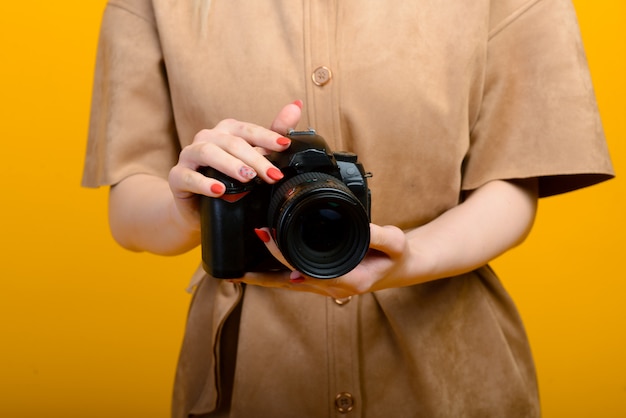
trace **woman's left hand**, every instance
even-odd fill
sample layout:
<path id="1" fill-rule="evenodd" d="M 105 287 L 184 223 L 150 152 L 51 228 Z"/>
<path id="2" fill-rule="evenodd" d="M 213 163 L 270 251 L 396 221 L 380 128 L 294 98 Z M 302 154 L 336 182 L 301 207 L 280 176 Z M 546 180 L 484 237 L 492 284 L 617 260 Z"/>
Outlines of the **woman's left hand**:
<path id="1" fill-rule="evenodd" d="M 317 293 L 335 298 L 341 298 L 383 289 L 410 286 L 445 277 L 453 277 L 470 271 L 484 265 L 499 255 L 522 242 L 528 234 L 533 223 L 537 207 L 538 182 L 535 178 L 508 181 L 496 180 L 487 183 L 470 193 L 465 201 L 425 224 L 408 231 L 403 231 L 396 227 L 370 224 L 371 237 L 369 253 L 357 267 L 344 276 L 333 279 L 316 279 L 304 276 L 296 271 L 284 273 L 250 273 L 238 280 L 249 284 L 272 287 L 283 287 L 292 290 Z M 256 231 L 273 255 L 285 265 L 290 267 L 280 253 L 267 228 Z"/>
<path id="2" fill-rule="evenodd" d="M 278 274 L 254 273 L 249 273 L 241 279 L 237 280 L 252 285 L 287 288 L 291 290 L 315 293 L 339 299 L 390 287 L 400 287 L 404 285 L 403 278 L 407 278 L 408 264 L 413 258 L 408 256 L 409 248 L 405 233 L 397 227 L 391 226 L 381 226 L 370 224 L 370 249 L 367 255 L 358 266 L 344 276 L 332 279 L 318 279 L 305 276 L 291 267 L 282 255 L 267 228 L 257 230 L 257 234 L 265 241 L 267 247 L 274 256 L 292 271 Z"/>

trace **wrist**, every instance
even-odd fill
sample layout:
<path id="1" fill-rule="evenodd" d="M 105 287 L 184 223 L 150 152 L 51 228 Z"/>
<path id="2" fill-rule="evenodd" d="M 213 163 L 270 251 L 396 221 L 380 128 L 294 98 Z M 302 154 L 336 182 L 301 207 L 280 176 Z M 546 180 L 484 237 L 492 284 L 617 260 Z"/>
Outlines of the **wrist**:
<path id="1" fill-rule="evenodd" d="M 169 213 L 170 223 L 181 237 L 192 237 L 196 236 L 199 240 L 201 229 L 199 210 L 189 210 L 189 208 L 184 205 L 179 205 L 175 198 L 170 202 L 169 209 Z"/>
<path id="2" fill-rule="evenodd" d="M 440 258 L 438 255 L 437 244 L 428 240 L 427 237 L 422 235 L 418 228 L 406 234 L 408 242 L 407 249 L 408 254 L 407 257 L 408 262 L 407 275 L 410 279 L 412 284 L 419 284 L 442 278 L 441 270 L 438 266 L 438 261 Z"/>

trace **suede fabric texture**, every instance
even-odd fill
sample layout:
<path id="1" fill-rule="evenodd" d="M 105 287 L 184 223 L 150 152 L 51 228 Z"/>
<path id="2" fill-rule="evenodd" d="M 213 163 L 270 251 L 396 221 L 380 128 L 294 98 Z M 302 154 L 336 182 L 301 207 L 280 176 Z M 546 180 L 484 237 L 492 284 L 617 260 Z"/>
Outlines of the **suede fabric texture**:
<path id="1" fill-rule="evenodd" d="M 596 184 L 613 176 L 574 11 L 569 0 L 387 1 L 326 0 L 322 1 L 110 0 L 104 13 L 95 79 L 90 130 L 83 185 L 93 187 L 114 184 L 133 174 L 146 173 L 166 178 L 178 155 L 200 129 L 212 127 L 225 117 L 268 125 L 282 105 L 301 98 L 306 104 L 300 128 L 315 127 L 333 149 L 355 151 L 371 173 L 373 223 L 416 228 L 458 204 L 464 191 L 475 189 L 491 180 L 538 177 L 542 197 Z M 173 417 L 209 416 L 232 417 L 535 417 L 540 413 L 534 367 L 526 336 L 516 308 L 492 270 L 486 266 L 471 273 L 422 285 L 361 295 L 342 305 L 321 296 L 240 286 L 206 277 L 198 284 L 192 301 L 174 389 Z M 332 80 L 322 87 L 314 84 L 310 75 L 322 64 L 332 70 Z M 337 410 L 335 398 L 349 392 L 355 405 L 347 415 Z"/>

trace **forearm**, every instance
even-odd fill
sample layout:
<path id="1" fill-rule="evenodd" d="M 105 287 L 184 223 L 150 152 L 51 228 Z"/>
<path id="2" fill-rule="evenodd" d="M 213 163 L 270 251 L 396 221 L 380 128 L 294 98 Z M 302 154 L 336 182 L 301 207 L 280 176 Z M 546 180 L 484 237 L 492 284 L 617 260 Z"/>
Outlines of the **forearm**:
<path id="1" fill-rule="evenodd" d="M 409 232 L 407 236 L 411 263 L 409 270 L 418 273 L 413 277 L 420 277 L 419 281 L 448 277 L 468 272 L 485 264 L 506 251 L 521 243 L 529 233 L 535 217 L 537 206 L 537 180 L 525 180 L 520 182 L 494 181 L 486 184 L 472 193 L 462 204 L 450 210 L 428 224 Z"/>
<path id="2" fill-rule="evenodd" d="M 174 255 L 183 253 L 197 246 L 200 241 L 200 232 L 199 225 L 190 225 L 183 220 L 175 209 L 175 204 L 167 180 L 150 175 L 138 174 L 127 178 L 111 188 L 109 203 L 109 219 L 112 235 L 119 244 L 125 248 L 135 251 L 147 251 L 163 255 Z"/>

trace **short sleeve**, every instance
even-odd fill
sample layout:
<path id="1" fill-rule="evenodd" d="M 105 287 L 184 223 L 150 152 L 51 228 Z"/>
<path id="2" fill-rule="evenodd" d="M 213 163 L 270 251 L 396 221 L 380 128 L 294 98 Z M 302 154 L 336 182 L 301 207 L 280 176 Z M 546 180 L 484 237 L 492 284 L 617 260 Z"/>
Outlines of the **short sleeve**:
<path id="1" fill-rule="evenodd" d="M 176 163 L 180 149 L 176 134 L 163 60 L 150 2 L 146 0 L 116 0 L 109 2 L 103 16 L 95 72 L 88 142 L 82 184 L 89 187 L 114 184 L 133 174 L 143 173 L 166 177 L 171 167 Z"/>
<path id="2" fill-rule="evenodd" d="M 493 22 L 489 38 L 482 102 L 478 118 L 472 130 L 470 147 L 464 163 L 463 189 L 471 190 L 493 179 L 539 178 L 539 196 L 548 196 L 581 188 L 609 179 L 614 175 L 600 118 L 574 9 L 569 0 L 535 0 L 526 2 Z"/>

